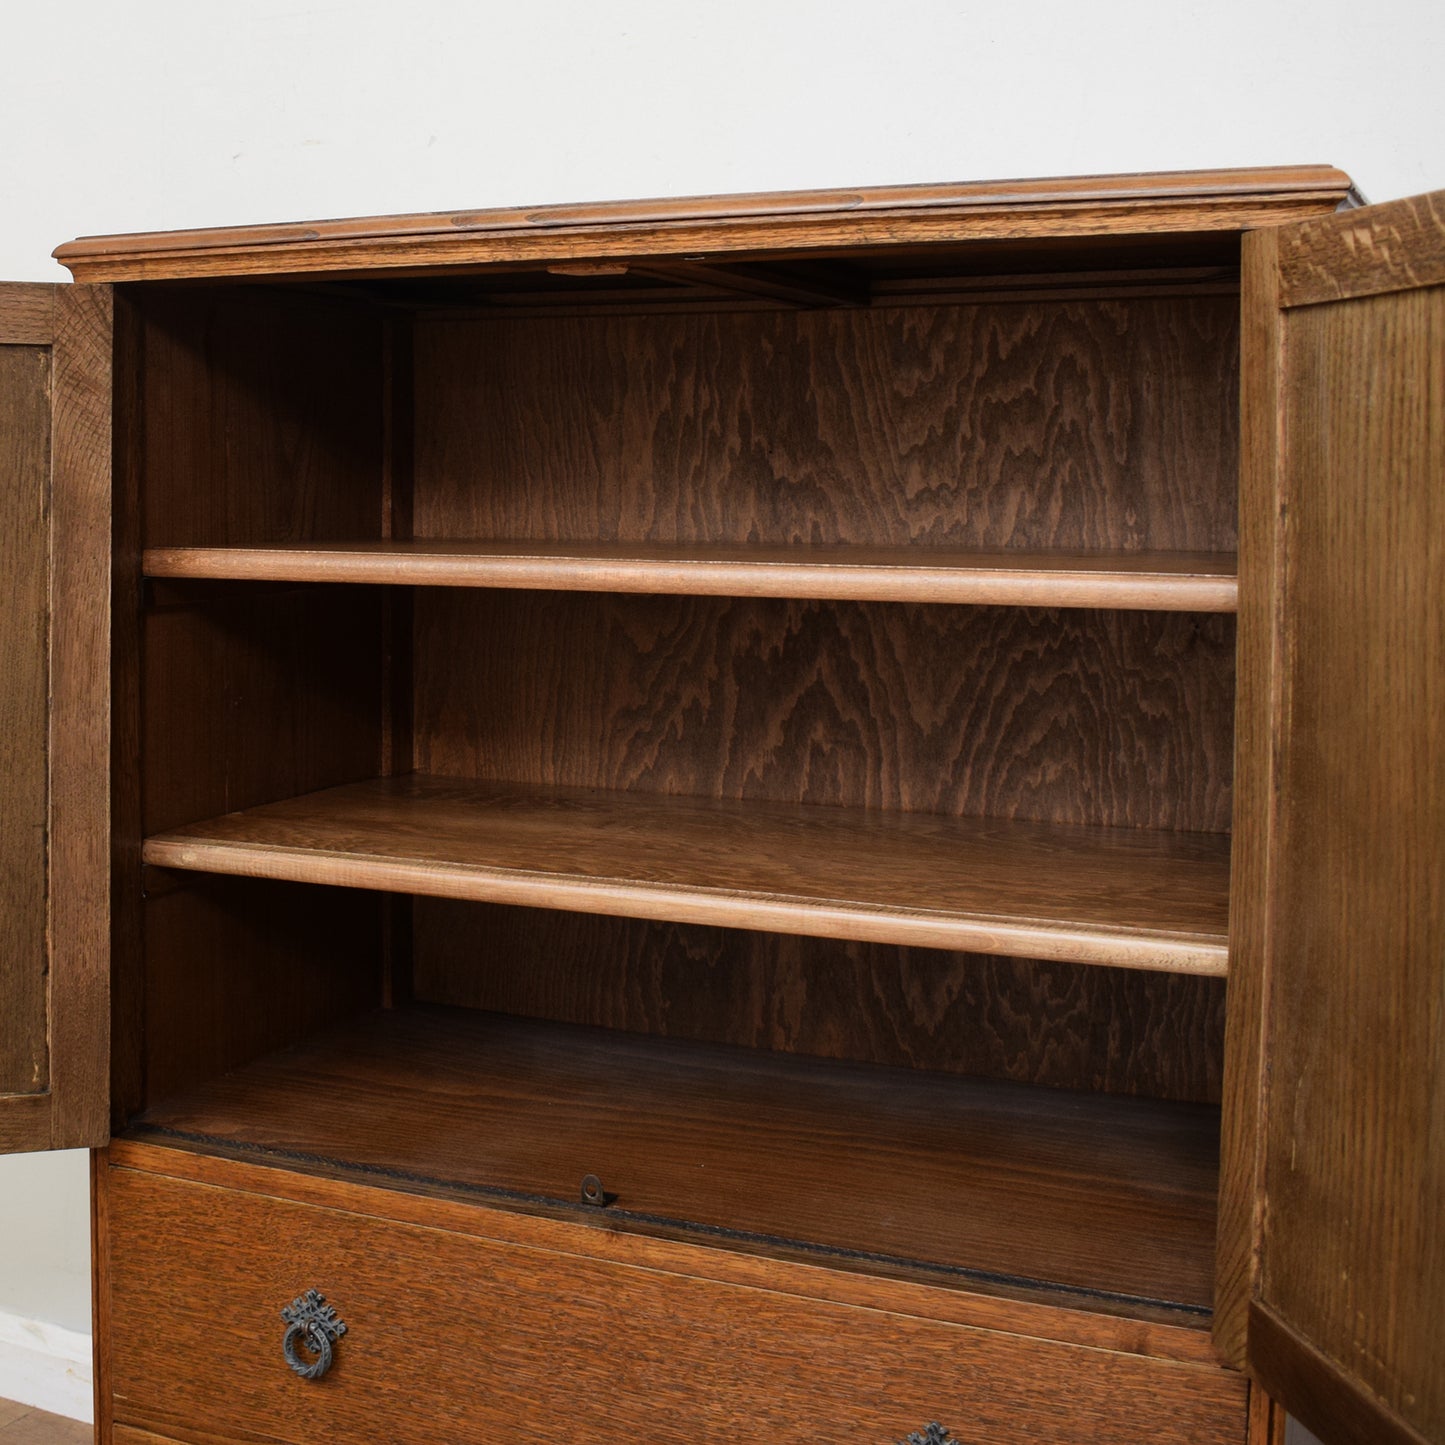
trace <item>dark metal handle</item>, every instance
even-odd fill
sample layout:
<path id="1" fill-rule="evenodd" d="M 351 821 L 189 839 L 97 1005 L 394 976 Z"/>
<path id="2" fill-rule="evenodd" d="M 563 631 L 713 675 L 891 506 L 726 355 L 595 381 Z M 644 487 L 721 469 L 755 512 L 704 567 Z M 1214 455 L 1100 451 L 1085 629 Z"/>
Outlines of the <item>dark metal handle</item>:
<path id="1" fill-rule="evenodd" d="M 283 1339 L 283 1354 L 287 1364 L 298 1375 L 307 1380 L 318 1379 L 328 1371 L 333 1361 L 335 1342 L 348 1331 L 334 1308 L 326 1304 L 325 1297 L 313 1289 L 298 1297 L 280 1313 L 287 1326 Z"/>
<path id="2" fill-rule="evenodd" d="M 923 1431 L 910 1433 L 905 1440 L 897 1442 L 897 1445 L 959 1445 L 950 1432 L 937 1422 L 930 1422 Z"/>

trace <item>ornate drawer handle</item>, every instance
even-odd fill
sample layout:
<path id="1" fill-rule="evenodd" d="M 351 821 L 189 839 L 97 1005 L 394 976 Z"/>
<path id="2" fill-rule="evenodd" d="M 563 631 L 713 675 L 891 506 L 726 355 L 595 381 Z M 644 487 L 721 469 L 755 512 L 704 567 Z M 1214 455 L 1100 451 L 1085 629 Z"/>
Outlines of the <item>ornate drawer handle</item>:
<path id="1" fill-rule="evenodd" d="M 319 1379 L 331 1367 L 335 1342 L 348 1331 L 346 1324 L 340 1320 L 335 1309 L 326 1304 L 324 1296 L 312 1288 L 281 1311 L 281 1316 L 288 1326 L 283 1337 L 283 1353 L 289 1367 L 304 1379 Z M 310 1360 L 302 1356 L 302 1349 L 310 1355 Z"/>
<path id="2" fill-rule="evenodd" d="M 912 1432 L 902 1441 L 897 1442 L 897 1445 L 959 1445 L 950 1432 L 937 1422 L 930 1422 L 922 1432 Z"/>

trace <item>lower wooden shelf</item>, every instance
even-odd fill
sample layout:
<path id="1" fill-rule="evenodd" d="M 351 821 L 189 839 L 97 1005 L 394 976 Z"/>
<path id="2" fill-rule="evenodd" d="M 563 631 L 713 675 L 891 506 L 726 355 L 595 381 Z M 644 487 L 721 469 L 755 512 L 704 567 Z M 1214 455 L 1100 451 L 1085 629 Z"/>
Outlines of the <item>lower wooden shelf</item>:
<path id="1" fill-rule="evenodd" d="M 145 841 L 145 862 L 174 868 L 665 920 L 1174 972 L 1223 975 L 1227 964 L 1229 839 L 1221 836 L 894 813 L 872 810 L 529 786 L 412 774 L 337 787 L 183 827 Z"/>
<path id="2" fill-rule="evenodd" d="M 1149 1319 L 1206 1325 L 1211 1297 L 1219 1137 L 1216 1107 L 1067 1092 L 808 1059 L 421 1005 L 374 1014 L 222 1077 L 141 1115 L 130 1136 L 333 1177 L 479 1198 L 505 1208 L 566 1214 L 602 1228 L 684 1237 L 856 1271 L 891 1274 Z M 581 1190 L 587 1174 L 600 1179 L 606 1206 L 584 1205 Z"/>

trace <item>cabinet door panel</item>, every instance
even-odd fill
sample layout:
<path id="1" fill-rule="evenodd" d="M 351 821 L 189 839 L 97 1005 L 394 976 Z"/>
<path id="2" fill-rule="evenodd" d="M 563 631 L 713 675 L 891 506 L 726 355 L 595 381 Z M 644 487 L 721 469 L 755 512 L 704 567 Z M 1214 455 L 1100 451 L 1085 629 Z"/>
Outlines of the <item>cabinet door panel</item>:
<path id="1" fill-rule="evenodd" d="M 1445 1308 L 1445 340 L 1445 192 L 1250 236 L 1246 240 L 1245 459 L 1242 507 L 1241 695 L 1238 740 L 1242 767 L 1233 902 L 1229 1065 L 1238 1082 L 1227 1111 L 1218 1339 L 1227 1352 L 1242 1338 L 1249 1369 L 1325 1442 L 1445 1442 L 1445 1378 L 1438 1325 Z"/>
<path id="2" fill-rule="evenodd" d="M 105 286 L 4 285 L 0 287 L 0 745 L 0 1151 L 101 1144 L 107 1133 L 108 1013 L 108 698 L 110 499 L 111 297 Z"/>

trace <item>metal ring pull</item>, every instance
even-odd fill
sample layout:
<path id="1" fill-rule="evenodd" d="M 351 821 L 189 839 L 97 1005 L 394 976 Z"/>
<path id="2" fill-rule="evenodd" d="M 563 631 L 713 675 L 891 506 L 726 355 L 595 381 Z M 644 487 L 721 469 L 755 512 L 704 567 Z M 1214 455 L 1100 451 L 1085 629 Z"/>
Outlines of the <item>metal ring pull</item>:
<path id="1" fill-rule="evenodd" d="M 288 1325 L 283 1338 L 283 1352 L 287 1365 L 298 1375 L 307 1380 L 318 1379 L 328 1371 L 333 1361 L 335 1342 L 348 1331 L 346 1324 L 340 1320 L 335 1309 L 327 1304 L 323 1295 L 312 1288 L 281 1311 L 281 1317 Z"/>

